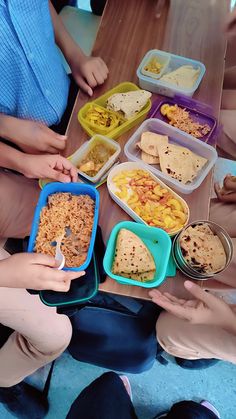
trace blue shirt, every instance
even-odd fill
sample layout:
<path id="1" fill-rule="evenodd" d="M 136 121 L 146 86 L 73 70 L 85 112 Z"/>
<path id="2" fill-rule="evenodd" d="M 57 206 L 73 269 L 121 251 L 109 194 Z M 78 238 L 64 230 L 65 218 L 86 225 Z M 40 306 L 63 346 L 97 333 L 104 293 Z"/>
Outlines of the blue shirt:
<path id="1" fill-rule="evenodd" d="M 69 79 L 63 67 L 59 51 L 56 47 L 48 0 L 0 0 L 0 113 L 2 113 L 21 118 L 41 121 L 49 125 L 56 124 L 60 121 L 67 104 L 69 86 Z"/>

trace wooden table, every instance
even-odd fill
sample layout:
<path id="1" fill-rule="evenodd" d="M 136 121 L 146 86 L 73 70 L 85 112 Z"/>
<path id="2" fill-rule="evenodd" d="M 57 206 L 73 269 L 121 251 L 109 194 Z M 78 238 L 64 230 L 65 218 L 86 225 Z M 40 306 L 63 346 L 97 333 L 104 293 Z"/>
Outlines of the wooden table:
<path id="1" fill-rule="evenodd" d="M 142 58 L 148 50 L 157 48 L 202 61 L 206 66 L 207 70 L 199 89 L 194 98 L 202 101 L 211 105 L 215 116 L 219 116 L 224 70 L 224 64 L 226 45 L 222 29 L 224 20 L 229 7 L 228 0 L 213 1 L 209 0 L 166 0 L 162 10 L 160 18 L 156 19 L 156 0 L 108 0 L 101 22 L 93 50 L 93 55 L 102 57 L 109 67 L 109 77 L 104 85 L 96 89 L 94 97 L 99 96 L 110 88 L 123 81 L 131 81 L 137 84 L 136 70 Z M 114 203 L 109 196 L 105 184 L 99 188 L 101 200 L 100 219 L 104 240 L 108 239 L 112 227 L 119 221 L 129 219 L 129 216 Z M 191 220 L 208 219 L 212 178 L 210 173 L 201 186 L 189 196 L 184 196 L 190 206 Z M 79 92 L 68 128 L 68 146 L 66 152 L 68 156 L 77 149 L 85 140 L 87 136 L 77 121 L 78 110 L 87 102 L 88 98 L 83 92 Z M 149 294 L 144 288 L 121 285 L 108 277 L 106 282 L 100 285 L 101 290 L 114 293 L 147 299 Z M 179 273 L 176 278 L 168 279 L 160 288 L 180 295 L 183 279 Z M 137 127 L 119 138 L 119 142 L 122 147 Z M 121 160 L 125 160 L 124 155 Z"/>

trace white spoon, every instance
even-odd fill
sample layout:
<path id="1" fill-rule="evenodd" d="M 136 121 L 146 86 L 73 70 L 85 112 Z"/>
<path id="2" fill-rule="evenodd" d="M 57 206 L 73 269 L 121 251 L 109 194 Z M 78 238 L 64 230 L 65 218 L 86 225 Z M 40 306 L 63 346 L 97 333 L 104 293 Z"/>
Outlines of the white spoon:
<path id="1" fill-rule="evenodd" d="M 63 234 L 55 240 L 57 244 L 56 245 L 56 249 L 55 258 L 59 265 L 57 268 L 58 270 L 62 270 L 65 264 L 65 257 L 61 250 L 60 245 L 61 247 L 61 242 L 64 236 L 64 234 Z"/>

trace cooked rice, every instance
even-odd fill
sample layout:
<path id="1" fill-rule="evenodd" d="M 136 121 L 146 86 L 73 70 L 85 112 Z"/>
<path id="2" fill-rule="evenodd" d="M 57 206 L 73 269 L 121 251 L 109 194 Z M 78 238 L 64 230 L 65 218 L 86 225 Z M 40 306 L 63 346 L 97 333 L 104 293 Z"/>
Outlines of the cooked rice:
<path id="1" fill-rule="evenodd" d="M 79 267 L 85 262 L 90 242 L 94 218 L 94 201 L 87 195 L 73 195 L 70 193 L 57 193 L 49 196 L 47 205 L 41 210 L 38 233 L 34 250 L 38 253 L 42 253 L 55 256 L 56 247 L 55 242 L 59 237 L 63 235 L 61 246 L 61 250 L 65 257 L 65 267 Z"/>

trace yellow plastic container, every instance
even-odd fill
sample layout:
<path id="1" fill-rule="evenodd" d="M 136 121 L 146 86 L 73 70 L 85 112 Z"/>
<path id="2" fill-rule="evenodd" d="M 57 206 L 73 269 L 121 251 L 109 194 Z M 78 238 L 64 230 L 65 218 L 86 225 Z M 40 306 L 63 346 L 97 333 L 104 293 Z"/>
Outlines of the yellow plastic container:
<path id="1" fill-rule="evenodd" d="M 89 104 L 86 104 L 86 115 L 88 111 L 95 112 L 100 111 L 104 111 L 111 122 L 109 127 L 105 126 L 98 126 L 96 122 L 85 120 L 82 114 L 81 118 L 81 122 L 93 131 L 96 131 L 97 134 L 103 135 L 108 134 L 120 125 L 122 121 L 122 117 L 119 116 L 119 115 L 112 111 L 106 109 L 106 108 L 92 102 L 89 102 Z"/>
<path id="2" fill-rule="evenodd" d="M 87 122 L 85 118 L 87 112 L 91 104 L 98 105 L 106 108 L 106 103 L 108 98 L 112 95 L 118 93 L 126 93 L 132 91 L 140 90 L 138 86 L 133 83 L 129 82 L 123 82 L 107 92 L 93 101 L 87 103 L 79 110 L 78 115 L 78 119 L 81 125 L 84 129 L 91 137 L 97 134 L 101 133 L 89 124 Z M 126 120 L 118 126 L 111 130 L 110 127 L 104 128 L 102 134 L 106 136 L 109 132 L 109 138 L 116 139 L 127 131 L 143 121 L 148 113 L 151 107 L 151 100 L 149 99 L 143 109 L 136 115 L 132 119 Z"/>

